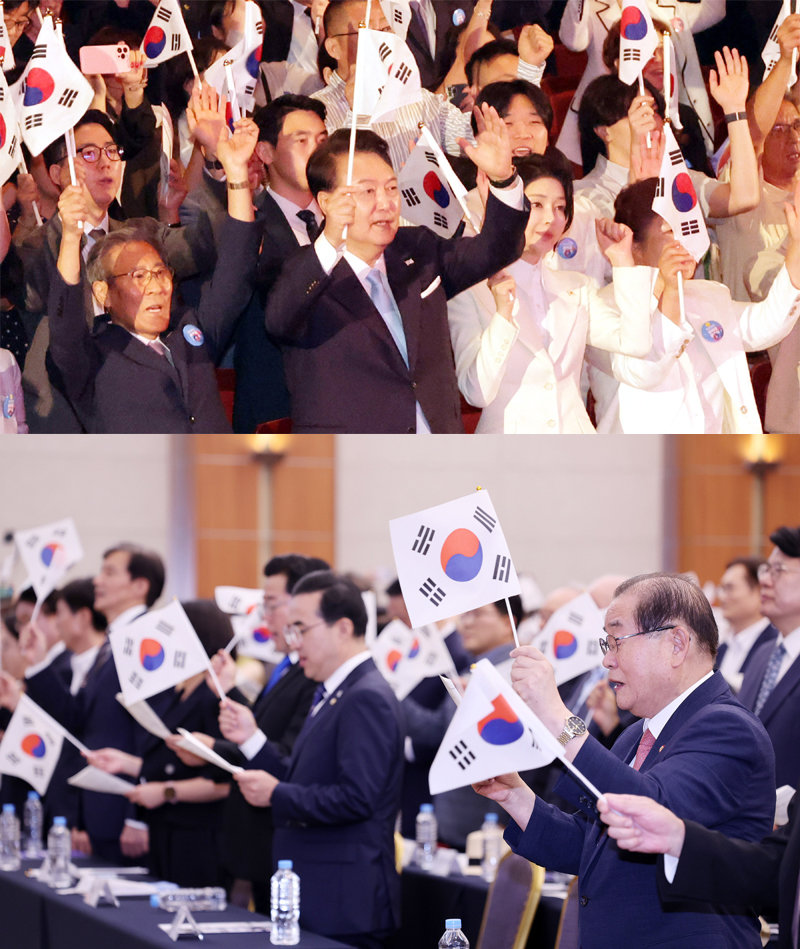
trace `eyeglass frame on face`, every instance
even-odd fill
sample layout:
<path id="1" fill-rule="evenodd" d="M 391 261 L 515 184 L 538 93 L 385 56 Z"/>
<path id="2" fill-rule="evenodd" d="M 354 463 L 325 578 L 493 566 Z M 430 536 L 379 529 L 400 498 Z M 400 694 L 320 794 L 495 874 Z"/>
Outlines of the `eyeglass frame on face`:
<path id="1" fill-rule="evenodd" d="M 359 30 L 352 30 L 337 34 L 331 34 L 326 38 L 333 38 L 345 36 L 358 35 Z M 391 26 L 387 24 L 385 27 L 378 28 L 376 29 L 372 27 L 373 31 L 382 32 L 394 32 Z"/>
<path id="2" fill-rule="evenodd" d="M 174 269 L 166 265 L 162 265 L 162 267 L 156 269 L 138 268 L 118 274 L 111 274 L 106 277 L 106 282 L 126 276 L 130 277 L 139 289 L 147 290 L 153 278 L 157 279 L 160 284 L 164 286 L 164 275 L 167 275 L 166 283 L 171 286 L 174 280 Z M 147 274 L 147 278 L 145 282 L 141 282 L 142 278 L 137 278 L 136 274 Z"/>
<path id="3" fill-rule="evenodd" d="M 782 563 L 776 562 L 772 563 L 768 562 L 759 565 L 757 569 L 757 577 L 760 583 L 768 574 L 774 583 L 780 576 L 790 574 L 800 574 L 800 570 L 795 570 L 791 569 Z"/>
<path id="4" fill-rule="evenodd" d="M 329 625 L 324 619 L 307 626 L 303 629 L 299 628 L 301 624 L 295 623 L 286 625 L 283 629 L 283 635 L 287 645 L 296 646 L 302 641 L 302 637 L 307 633 L 321 625 Z"/>
<path id="5" fill-rule="evenodd" d="M 608 634 L 606 638 L 599 638 L 598 642 L 603 656 L 609 653 L 614 654 L 618 652 L 620 643 L 625 640 L 639 636 L 672 629 L 677 628 L 677 624 L 663 626 L 648 630 L 645 630 L 618 637 Z M 615 644 L 612 649 L 610 640 L 613 640 Z"/>
<path id="6" fill-rule="evenodd" d="M 76 149 L 76 154 L 80 155 L 81 159 L 88 164 L 96 164 L 100 159 L 100 152 L 104 152 L 107 158 L 111 161 L 120 161 L 124 159 L 124 148 L 113 143 L 102 146 L 98 145 L 88 144 Z M 98 154 L 95 158 L 89 158 L 83 153 L 88 149 L 96 150 Z M 64 155 L 59 161 L 60 164 L 67 160 L 68 156 L 65 151 Z M 111 155 L 108 150 L 114 150 Z"/>

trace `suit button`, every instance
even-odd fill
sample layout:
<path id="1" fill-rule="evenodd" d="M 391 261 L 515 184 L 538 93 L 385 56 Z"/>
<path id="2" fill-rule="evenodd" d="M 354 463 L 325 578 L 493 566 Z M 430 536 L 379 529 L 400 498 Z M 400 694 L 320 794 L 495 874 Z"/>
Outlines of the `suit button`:
<path id="1" fill-rule="evenodd" d="M 748 411 L 746 406 L 742 405 L 741 407 L 740 405 L 740 412 L 743 414 L 747 414 L 747 410 Z"/>
<path id="2" fill-rule="evenodd" d="M 579 902 L 582 907 L 583 907 L 587 906 L 589 902 L 589 898 L 585 896 L 581 896 Z"/>
<path id="3" fill-rule="evenodd" d="M 194 425 L 196 422 L 196 420 L 195 416 L 190 416 L 189 420 L 190 424 Z"/>
<path id="4" fill-rule="evenodd" d="M 415 382 L 417 381 L 411 381 L 410 385 L 411 385 L 412 390 L 416 390 L 418 386 L 419 385 Z"/>

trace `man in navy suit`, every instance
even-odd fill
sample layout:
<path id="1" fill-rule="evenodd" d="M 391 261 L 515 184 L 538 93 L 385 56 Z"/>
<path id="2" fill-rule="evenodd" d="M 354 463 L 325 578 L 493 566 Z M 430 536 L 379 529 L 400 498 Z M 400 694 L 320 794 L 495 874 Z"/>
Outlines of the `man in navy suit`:
<path id="1" fill-rule="evenodd" d="M 401 798 L 404 732 L 399 704 L 371 658 L 365 642 L 367 615 L 360 593 L 352 582 L 329 571 L 308 574 L 292 589 L 287 634 L 296 641 L 300 664 L 308 677 L 319 683 L 310 712 L 288 760 L 268 741 L 250 759 L 250 769 L 235 777 L 246 800 L 257 807 L 271 805 L 274 825 L 273 860 L 291 858 L 303 884 L 300 922 L 303 928 L 364 949 L 380 948 L 399 924 L 400 884 L 394 861 L 393 830 Z M 224 724 L 226 712 L 223 707 L 219 721 Z"/>
<path id="2" fill-rule="evenodd" d="M 512 680 L 517 691 L 565 748 L 565 757 L 601 792 L 645 794 L 660 800 L 680 815 L 745 840 L 760 840 L 771 829 L 774 812 L 774 756 L 763 726 L 734 699 L 721 674 L 712 672 L 718 636 L 711 608 L 699 587 L 681 576 L 653 574 L 631 578 L 619 586 L 605 617 L 604 663 L 619 706 L 645 719 L 628 727 L 609 751 L 590 735 L 581 719 L 572 716 L 558 695 L 551 666 L 537 649 L 527 645 L 513 652 Z M 581 810 L 572 816 L 536 797 L 517 775 L 504 775 L 475 785 L 476 790 L 502 804 L 514 820 L 505 836 L 516 852 L 547 867 L 579 875 L 579 919 L 581 949 L 603 949 L 611 945 L 678 949 L 689 945 L 755 949 L 760 945 L 758 920 L 744 906 L 721 913 L 711 904 L 662 904 L 657 887 L 658 866 L 655 857 L 630 859 L 607 837 L 592 798 L 572 776 L 561 779 L 555 790 Z"/>
<path id="3" fill-rule="evenodd" d="M 800 663 L 796 660 L 800 652 L 800 527 L 783 526 L 770 535 L 770 541 L 775 545 L 766 563 L 758 570 L 761 589 L 762 612 L 780 632 L 777 640 L 762 646 L 754 656 L 744 676 L 739 700 L 759 717 L 771 739 L 775 751 L 777 786 L 796 786 L 800 780 Z"/>

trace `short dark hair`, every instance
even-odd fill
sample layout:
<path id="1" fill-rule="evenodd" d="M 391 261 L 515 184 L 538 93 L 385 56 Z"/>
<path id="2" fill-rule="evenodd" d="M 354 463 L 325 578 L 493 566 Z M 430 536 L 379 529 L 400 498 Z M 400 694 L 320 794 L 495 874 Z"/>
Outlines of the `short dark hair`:
<path id="1" fill-rule="evenodd" d="M 524 614 L 521 596 L 517 594 L 508 597 L 508 601 L 515 625 L 518 626 L 522 619 Z M 505 599 L 493 602 L 493 604 L 500 615 L 504 617 L 508 617 L 508 610 Z"/>
<path id="2" fill-rule="evenodd" d="M 159 554 L 132 543 L 122 542 L 104 551 L 103 556 L 104 560 L 109 556 L 117 552 L 122 552 L 128 554 L 129 558 L 127 569 L 132 580 L 142 578 L 148 581 L 148 591 L 145 602 L 149 609 L 156 602 L 162 593 L 165 579 L 165 570 L 163 561 Z"/>
<path id="3" fill-rule="evenodd" d="M 310 573 L 330 570 L 330 565 L 321 558 L 311 557 L 294 553 L 279 555 L 271 558 L 264 567 L 263 573 L 265 577 L 280 575 L 285 576 L 287 592 L 291 593 L 295 585 L 302 577 Z"/>
<path id="4" fill-rule="evenodd" d="M 229 614 L 224 613 L 213 600 L 205 599 L 183 601 L 181 604 L 207 655 L 211 657 L 228 645 L 233 635 L 233 630 Z"/>
<path id="5" fill-rule="evenodd" d="M 97 109 L 90 109 L 73 125 L 73 131 L 77 131 L 81 127 L 90 124 L 97 124 L 103 127 L 114 142 L 118 144 L 116 126 L 107 114 Z M 43 150 L 42 154 L 45 166 L 48 170 L 52 165 L 61 163 L 66 158 L 67 150 L 64 136 L 59 136 Z"/>
<path id="6" fill-rule="evenodd" d="M 273 146 L 277 146 L 279 135 L 282 131 L 286 117 L 293 112 L 301 111 L 315 113 L 324 123 L 326 116 L 326 107 L 322 102 L 305 95 L 285 94 L 274 99 L 268 104 L 255 110 L 253 119 L 259 129 L 258 141 L 265 141 Z"/>
<path id="7" fill-rule="evenodd" d="M 387 597 L 394 597 L 403 596 L 402 589 L 398 578 L 395 578 L 387 587 L 384 592 Z"/>
<path id="8" fill-rule="evenodd" d="M 592 170 L 599 155 L 607 156 L 607 149 L 605 144 L 595 131 L 598 126 L 610 126 L 627 116 L 629 108 L 639 89 L 636 84 L 628 85 L 620 80 L 617 75 L 604 75 L 598 77 L 589 84 L 583 94 L 578 112 L 578 122 L 583 169 L 585 174 Z"/>
<path id="9" fill-rule="evenodd" d="M 795 558 L 800 558 L 800 527 L 781 526 L 770 535 L 769 539 L 785 556 Z"/>
<path id="10" fill-rule="evenodd" d="M 481 65 L 485 64 L 502 55 L 519 55 L 517 43 L 513 40 L 505 38 L 493 40 L 477 48 L 465 65 L 465 71 L 468 85 L 473 86 L 477 68 Z"/>
<path id="11" fill-rule="evenodd" d="M 535 110 L 544 123 L 550 136 L 554 118 L 552 106 L 548 97 L 540 88 L 523 79 L 514 80 L 494 82 L 485 86 L 476 99 L 476 105 L 480 105 L 485 102 L 494 107 L 501 117 L 505 117 L 512 101 L 516 96 L 522 96 L 528 99 Z"/>
<path id="12" fill-rule="evenodd" d="M 367 614 L 360 590 L 352 581 L 330 570 L 310 573 L 301 578 L 292 590 L 293 596 L 317 592 L 322 592 L 319 613 L 325 623 L 332 624 L 343 618 L 349 619 L 353 623 L 354 637 L 365 637 L 367 622 Z"/>
<path id="13" fill-rule="evenodd" d="M 624 581 L 615 589 L 614 598 L 632 591 L 638 599 L 633 612 L 634 620 L 638 630 L 654 630 L 675 621 L 686 625 L 697 637 L 700 647 L 714 658 L 718 647 L 718 629 L 710 603 L 697 583 L 677 574 L 653 573 L 631 577 Z"/>
<path id="14" fill-rule="evenodd" d="M 94 607 L 95 590 L 92 578 L 85 578 L 72 581 L 56 592 L 56 601 L 63 601 L 73 615 L 83 609 L 90 610 L 92 627 L 99 632 L 104 632 L 108 624 L 105 615 Z"/>
<path id="15" fill-rule="evenodd" d="M 647 230 L 654 218 L 659 216 L 652 208 L 658 182 L 657 178 L 648 178 L 636 182 L 622 189 L 615 200 L 615 221 L 629 227 L 633 233 L 633 241 L 640 244 L 645 239 Z"/>
<path id="16" fill-rule="evenodd" d="M 106 266 L 106 258 L 110 252 L 129 243 L 139 241 L 149 244 L 158 253 L 162 260 L 166 259 L 164 247 L 157 232 L 158 224 L 152 219 L 143 219 L 135 224 L 129 224 L 109 232 L 98 240 L 92 247 L 87 258 L 86 267 L 87 276 L 90 283 L 97 281 L 107 281 L 111 275 Z"/>
<path id="17" fill-rule="evenodd" d="M 574 203 L 572 169 L 570 163 L 562 153 L 554 149 L 549 151 L 544 155 L 533 154 L 517 159 L 514 163 L 525 188 L 534 181 L 543 178 L 552 178 L 558 181 L 562 186 L 564 191 L 566 204 L 566 220 L 565 231 L 570 227 L 574 216 Z"/>
<path id="18" fill-rule="evenodd" d="M 55 613 L 57 599 L 55 590 L 50 593 L 41 601 L 40 610 L 44 615 L 51 616 Z M 24 602 L 29 603 L 35 606 L 37 602 L 37 596 L 33 588 L 29 586 L 20 591 L 14 603 L 15 607 L 18 602 Z"/>
<path id="19" fill-rule="evenodd" d="M 338 158 L 349 153 L 350 129 L 340 129 L 333 132 L 311 155 L 307 163 L 306 172 L 310 191 L 316 199 L 321 191 L 331 191 L 336 187 Z M 355 150 L 357 154 L 366 153 L 378 155 L 391 169 L 392 165 L 388 146 L 385 140 L 370 130 L 363 129 L 356 132 Z"/>
<path id="20" fill-rule="evenodd" d="M 333 22 L 338 16 L 340 12 L 349 4 L 355 2 L 359 2 L 359 0 L 330 0 L 324 11 L 323 18 L 323 26 L 325 38 L 332 35 L 332 28 Z"/>
<path id="21" fill-rule="evenodd" d="M 745 579 L 751 589 L 759 587 L 758 568 L 767 561 L 762 557 L 754 556 L 743 556 L 732 559 L 725 565 L 725 571 L 736 566 L 742 566 L 745 571 Z"/>

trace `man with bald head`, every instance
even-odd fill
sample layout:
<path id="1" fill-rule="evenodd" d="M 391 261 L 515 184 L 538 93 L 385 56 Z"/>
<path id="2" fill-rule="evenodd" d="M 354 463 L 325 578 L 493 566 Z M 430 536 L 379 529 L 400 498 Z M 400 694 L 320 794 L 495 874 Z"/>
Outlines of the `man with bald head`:
<path id="1" fill-rule="evenodd" d="M 646 794 L 667 804 L 674 812 L 743 839 L 756 840 L 770 830 L 774 809 L 774 759 L 767 735 L 758 720 L 735 701 L 722 676 L 712 670 L 719 637 L 710 605 L 697 585 L 683 577 L 664 574 L 635 576 L 619 586 L 606 614 L 603 660 L 620 707 L 645 719 L 627 728 L 610 751 L 588 734 L 584 722 L 572 715 L 558 695 L 551 666 L 536 648 L 524 645 L 512 653 L 514 688 L 565 748 L 565 757 L 601 791 Z M 593 798 L 571 775 L 562 779 L 555 790 L 583 812 L 570 815 L 536 797 L 516 774 L 506 774 L 475 785 L 475 790 L 501 804 L 512 819 L 505 836 L 515 851 L 540 865 L 579 875 L 579 920 L 581 949 L 603 949 L 610 945 L 683 949 L 685 945 L 759 947 L 759 923 L 746 907 L 720 914 L 712 904 L 671 904 L 667 912 L 658 894 L 656 857 L 628 860 L 602 830 Z"/>

